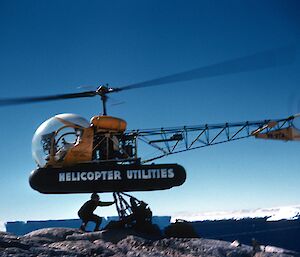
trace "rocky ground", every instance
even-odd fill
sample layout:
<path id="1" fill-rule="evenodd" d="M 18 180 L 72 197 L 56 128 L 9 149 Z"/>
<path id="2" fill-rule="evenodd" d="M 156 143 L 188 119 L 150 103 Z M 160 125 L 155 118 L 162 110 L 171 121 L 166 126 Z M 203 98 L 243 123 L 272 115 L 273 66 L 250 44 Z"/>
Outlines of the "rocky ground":
<path id="1" fill-rule="evenodd" d="M 94 256 L 112 256 L 116 257 L 121 256 L 180 256 L 192 257 L 194 256 L 239 257 L 287 257 L 296 256 L 300 257 L 297 253 L 273 247 L 262 247 L 262 251 L 257 252 L 253 252 L 253 247 L 229 242 L 197 238 L 178 238 L 150 239 L 145 236 L 129 230 L 111 230 L 87 233 L 84 233 L 77 229 L 61 228 L 49 228 L 35 231 L 20 237 L 4 232 L 0 232 L 0 256 L 15 256 L 19 257 L 36 256 Z"/>

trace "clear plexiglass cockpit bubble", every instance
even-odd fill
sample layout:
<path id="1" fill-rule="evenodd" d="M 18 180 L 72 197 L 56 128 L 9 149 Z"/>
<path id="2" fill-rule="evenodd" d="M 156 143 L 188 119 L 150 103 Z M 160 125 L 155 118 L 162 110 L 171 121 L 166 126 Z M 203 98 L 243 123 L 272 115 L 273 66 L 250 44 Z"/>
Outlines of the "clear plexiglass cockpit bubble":
<path id="1" fill-rule="evenodd" d="M 78 115 L 74 114 L 59 114 L 47 120 L 39 126 L 34 135 L 32 141 L 32 154 L 34 159 L 39 167 L 43 167 L 47 164 L 51 152 L 54 154 L 57 161 L 61 160 L 59 155 L 62 151 L 64 147 L 65 148 L 75 144 L 77 140 L 80 140 L 82 129 L 90 126 L 90 123 L 84 118 Z"/>

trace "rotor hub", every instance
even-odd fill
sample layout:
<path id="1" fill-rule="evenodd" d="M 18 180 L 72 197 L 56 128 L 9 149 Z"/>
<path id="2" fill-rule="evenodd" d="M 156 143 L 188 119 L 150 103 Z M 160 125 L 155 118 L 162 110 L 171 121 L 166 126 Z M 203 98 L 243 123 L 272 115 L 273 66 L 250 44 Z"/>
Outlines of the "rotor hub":
<path id="1" fill-rule="evenodd" d="M 97 88 L 96 93 L 101 96 L 105 96 L 109 91 L 109 88 L 107 86 L 103 85 L 101 85 L 101 86 Z"/>

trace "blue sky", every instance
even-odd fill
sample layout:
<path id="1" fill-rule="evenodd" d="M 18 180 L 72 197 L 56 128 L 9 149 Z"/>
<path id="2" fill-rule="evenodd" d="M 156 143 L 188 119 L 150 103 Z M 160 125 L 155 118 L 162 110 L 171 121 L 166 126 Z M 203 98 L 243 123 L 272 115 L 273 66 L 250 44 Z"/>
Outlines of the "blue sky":
<path id="1" fill-rule="evenodd" d="M 0 97 L 17 97 L 79 92 L 78 86 L 91 86 L 95 89 L 99 84 L 108 83 L 112 86 L 121 86 L 216 63 L 232 58 L 289 45 L 299 46 L 299 1 L 284 1 L 105 1 L 2 1 L 0 3 Z M 171 214 L 181 211 L 212 211 L 257 208 L 299 204 L 299 142 L 273 142 L 248 139 L 242 141 L 220 145 L 177 155 L 163 159 L 158 162 L 176 162 L 186 167 L 188 178 L 184 185 L 170 190 L 134 194 L 149 203 L 155 214 Z M 299 111 L 298 106 L 300 89 L 299 54 L 298 49 L 295 63 L 288 66 L 216 77 L 124 92 L 112 96 L 115 102 L 125 101 L 125 104 L 109 107 L 109 114 L 126 119 L 129 129 L 244 121 L 284 117 Z M 43 121 L 59 113 L 76 113 L 88 119 L 101 111 L 99 99 L 77 99 L 71 100 L 19 106 L 1 107 L 0 114 L 2 118 L 0 155 L 1 159 L 0 220 L 12 220 L 74 218 L 81 204 L 88 199 L 90 195 L 42 195 L 32 190 L 28 183 L 29 172 L 35 168 L 31 155 L 31 140 L 34 132 Z M 112 206 L 97 211 L 102 215 L 113 215 L 117 212 Z M 112 200 L 111 194 L 103 194 L 103 200 Z"/>

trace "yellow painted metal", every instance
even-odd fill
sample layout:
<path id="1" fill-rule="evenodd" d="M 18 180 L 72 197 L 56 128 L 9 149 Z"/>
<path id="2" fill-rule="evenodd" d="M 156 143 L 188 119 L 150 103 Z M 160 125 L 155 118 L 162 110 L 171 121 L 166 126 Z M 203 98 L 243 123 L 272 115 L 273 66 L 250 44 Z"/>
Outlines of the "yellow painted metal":
<path id="1" fill-rule="evenodd" d="M 110 116 L 94 116 L 93 118 L 92 116 L 91 123 L 95 128 L 97 132 L 101 131 L 118 132 L 123 132 L 126 130 L 127 122 L 122 119 Z"/>
<path id="2" fill-rule="evenodd" d="M 279 129 L 271 131 L 267 133 L 259 133 L 255 134 L 256 139 L 257 138 L 264 139 L 270 139 L 288 141 L 295 141 L 300 140 L 300 131 L 293 127 L 289 127 L 287 128 Z"/>
<path id="3" fill-rule="evenodd" d="M 79 163 L 91 161 L 92 159 L 93 144 L 94 130 L 92 127 L 87 128 L 83 129 L 83 133 L 81 137 L 79 142 L 76 142 L 74 146 L 68 150 L 68 151 L 63 161 L 62 165 L 65 166 L 70 166 Z"/>
<path id="4" fill-rule="evenodd" d="M 123 133 L 126 129 L 127 123 L 122 119 L 110 116 L 94 116 L 91 120 L 91 127 L 83 128 L 75 124 L 68 122 L 60 121 L 67 124 L 54 133 L 57 134 L 65 128 L 70 127 L 82 130 L 82 134 L 77 142 L 73 145 L 69 145 L 65 152 L 59 153 L 62 155 L 60 156 L 55 152 L 54 145 L 55 142 L 52 142 L 52 147 L 50 157 L 47 163 L 47 166 L 60 167 L 64 167 L 71 166 L 76 164 L 81 163 L 92 161 L 94 133 L 108 133 Z"/>

